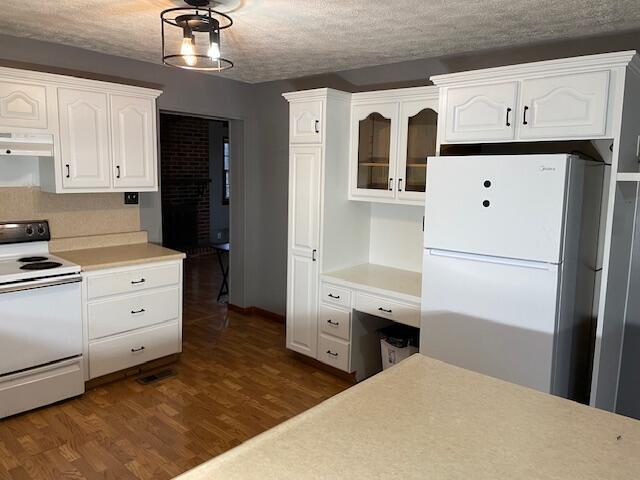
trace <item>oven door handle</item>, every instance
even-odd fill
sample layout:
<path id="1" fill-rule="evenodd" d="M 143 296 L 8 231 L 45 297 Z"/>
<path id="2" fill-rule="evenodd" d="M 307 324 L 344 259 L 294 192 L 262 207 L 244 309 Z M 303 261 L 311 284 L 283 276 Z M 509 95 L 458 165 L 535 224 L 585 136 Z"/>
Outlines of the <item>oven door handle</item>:
<path id="1" fill-rule="evenodd" d="M 21 283 L 13 283 L 4 285 L 0 285 L 0 294 L 11 293 L 35 289 L 56 286 L 68 284 L 77 283 L 82 281 L 82 275 L 75 275 L 69 277 L 49 279 L 43 279 Z"/>

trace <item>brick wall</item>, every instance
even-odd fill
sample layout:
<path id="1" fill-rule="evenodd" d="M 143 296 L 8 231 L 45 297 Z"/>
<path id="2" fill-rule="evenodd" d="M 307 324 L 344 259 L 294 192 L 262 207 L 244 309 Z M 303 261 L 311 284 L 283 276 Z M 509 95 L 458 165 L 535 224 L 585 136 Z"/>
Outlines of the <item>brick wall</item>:
<path id="1" fill-rule="evenodd" d="M 163 218 L 163 233 L 167 246 L 180 246 L 170 239 L 175 239 L 178 230 L 183 233 L 189 232 L 190 244 L 195 245 L 209 242 L 209 217 L 210 213 L 209 198 L 209 139 L 208 120 L 194 117 L 160 114 L 161 171 Z M 190 214 L 179 213 L 195 209 L 194 217 L 191 221 Z M 188 226 L 180 222 L 188 222 Z"/>

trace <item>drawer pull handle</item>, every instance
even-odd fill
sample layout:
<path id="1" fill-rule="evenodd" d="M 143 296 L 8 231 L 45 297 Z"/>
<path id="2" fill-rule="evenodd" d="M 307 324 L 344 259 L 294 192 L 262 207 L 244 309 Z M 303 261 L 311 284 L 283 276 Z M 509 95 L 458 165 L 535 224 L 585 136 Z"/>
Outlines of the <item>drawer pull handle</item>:
<path id="1" fill-rule="evenodd" d="M 340 299 L 340 295 L 333 295 L 331 292 L 330 294 L 329 292 L 328 297 L 335 299 Z"/>
<path id="2" fill-rule="evenodd" d="M 140 284 L 145 283 L 146 280 L 144 278 L 140 278 L 142 279 L 135 281 L 131 281 L 131 284 Z"/>
<path id="3" fill-rule="evenodd" d="M 138 347 L 140 348 L 132 348 L 131 351 L 133 353 L 141 351 L 145 349 L 145 347 L 143 346 Z"/>
<path id="4" fill-rule="evenodd" d="M 378 310 L 382 312 L 389 313 L 389 314 L 393 312 L 392 311 L 391 309 L 385 309 L 381 307 L 379 307 Z"/>
<path id="5" fill-rule="evenodd" d="M 144 313 L 146 310 L 143 308 L 142 308 L 138 310 L 133 310 L 132 309 L 131 314 L 135 314 Z"/>
<path id="6" fill-rule="evenodd" d="M 327 322 L 328 323 L 334 326 L 339 326 L 339 322 L 335 322 L 331 319 L 328 319 Z"/>
<path id="7" fill-rule="evenodd" d="M 327 350 L 326 353 L 332 356 L 337 357 L 338 355 L 338 353 L 334 353 L 330 351 L 332 350 Z"/>

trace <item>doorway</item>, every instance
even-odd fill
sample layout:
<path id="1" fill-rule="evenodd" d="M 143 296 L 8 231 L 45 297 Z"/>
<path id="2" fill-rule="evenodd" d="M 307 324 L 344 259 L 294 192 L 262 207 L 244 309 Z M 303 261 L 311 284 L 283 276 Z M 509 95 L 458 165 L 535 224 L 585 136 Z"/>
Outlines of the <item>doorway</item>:
<path id="1" fill-rule="evenodd" d="M 231 196 L 230 174 L 231 150 L 228 120 L 162 112 L 160 116 L 160 161 L 162 228 L 162 244 L 166 247 L 185 252 L 187 256 L 185 271 L 200 272 L 207 275 L 206 281 L 212 294 L 218 303 L 227 303 L 229 292 L 228 281 L 230 241 L 229 231 Z M 199 268 L 189 268 L 195 264 L 201 264 Z"/>

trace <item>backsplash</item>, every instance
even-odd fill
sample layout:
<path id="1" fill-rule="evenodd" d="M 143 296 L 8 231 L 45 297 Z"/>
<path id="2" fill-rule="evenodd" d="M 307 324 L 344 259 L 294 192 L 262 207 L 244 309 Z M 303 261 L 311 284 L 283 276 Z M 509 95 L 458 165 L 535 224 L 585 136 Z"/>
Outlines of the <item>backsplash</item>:
<path id="1" fill-rule="evenodd" d="M 138 205 L 124 205 L 122 193 L 57 194 L 43 192 L 37 187 L 0 187 L 0 221 L 48 219 L 50 226 L 52 238 L 73 237 L 125 232 L 134 232 L 140 230 L 140 217 Z"/>

